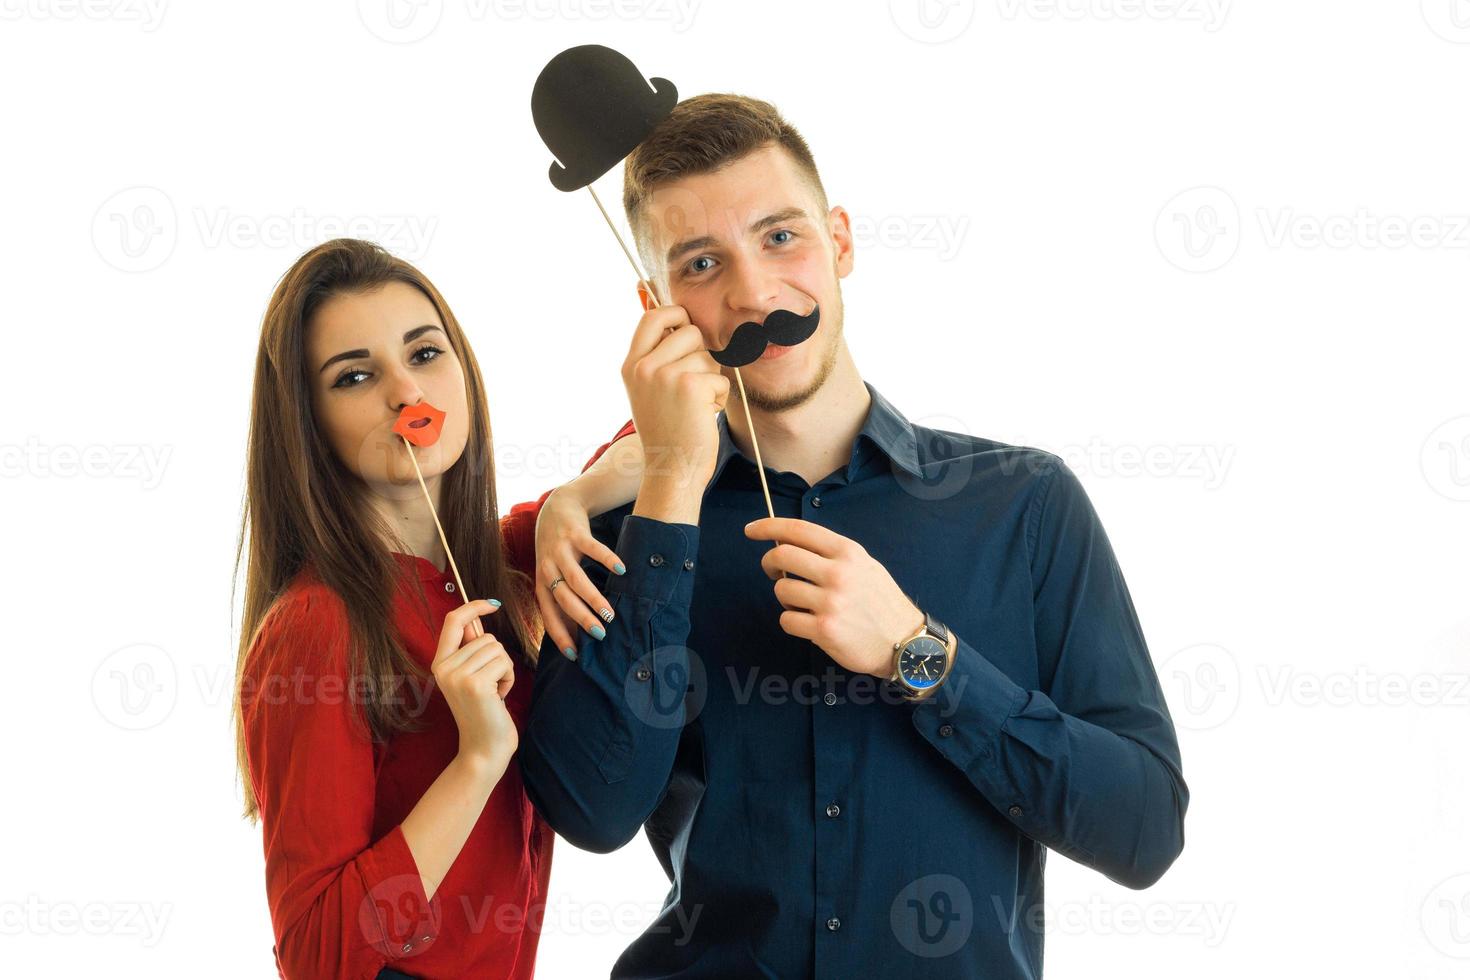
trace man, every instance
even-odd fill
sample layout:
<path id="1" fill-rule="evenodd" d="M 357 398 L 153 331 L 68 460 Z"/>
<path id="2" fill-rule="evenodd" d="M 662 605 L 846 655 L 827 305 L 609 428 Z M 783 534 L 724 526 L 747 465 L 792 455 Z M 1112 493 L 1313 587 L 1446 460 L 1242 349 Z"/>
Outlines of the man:
<path id="1" fill-rule="evenodd" d="M 1151 886 L 1181 852 L 1188 796 L 1172 724 L 1115 556 L 1083 489 L 1059 458 L 1045 452 L 913 425 L 862 379 L 844 340 L 841 287 L 855 260 L 848 212 L 828 205 L 806 142 L 766 102 L 709 94 L 681 102 L 625 163 L 625 207 L 650 273 L 671 304 L 641 318 L 622 371 L 647 461 L 636 501 L 598 518 L 596 532 L 627 564 L 624 576 L 587 568 L 615 607 L 603 640 L 587 637 L 565 657 L 548 643 L 542 654 L 520 760 L 532 802 L 577 847 L 610 852 L 644 828 L 673 885 L 661 916 L 615 963 L 612 977 L 1041 977 L 1042 875 L 1047 846 L 1135 890 Z M 737 326 L 783 309 L 802 316 L 820 309 L 817 332 L 793 347 L 772 347 L 741 372 L 777 519 L 768 519 L 740 391 L 707 351 L 724 349 Z M 941 335 L 905 337 L 944 356 Z"/>

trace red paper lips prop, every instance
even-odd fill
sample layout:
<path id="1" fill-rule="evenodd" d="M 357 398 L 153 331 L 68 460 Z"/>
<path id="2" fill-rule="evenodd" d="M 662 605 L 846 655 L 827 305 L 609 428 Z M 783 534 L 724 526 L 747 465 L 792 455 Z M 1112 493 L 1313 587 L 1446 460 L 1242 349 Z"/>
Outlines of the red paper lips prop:
<path id="1" fill-rule="evenodd" d="M 406 406 L 400 413 L 392 428 L 393 432 L 400 435 L 409 442 L 420 447 L 432 446 L 439 439 L 446 414 L 425 401 L 417 405 Z"/>

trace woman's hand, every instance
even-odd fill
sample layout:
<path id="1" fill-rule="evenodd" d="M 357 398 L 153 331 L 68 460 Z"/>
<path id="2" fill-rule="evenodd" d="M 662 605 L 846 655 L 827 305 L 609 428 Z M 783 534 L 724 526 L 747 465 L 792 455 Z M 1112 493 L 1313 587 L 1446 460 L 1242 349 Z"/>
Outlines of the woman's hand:
<path id="1" fill-rule="evenodd" d="M 478 617 L 498 611 L 499 605 L 486 600 L 475 600 L 449 612 L 445 617 L 431 671 L 450 708 L 459 731 L 459 756 L 476 762 L 489 764 L 500 772 L 509 763 L 518 745 L 517 729 L 504 701 L 515 682 L 513 664 L 506 650 L 492 634 L 477 635 L 474 624 Z"/>
<path id="2" fill-rule="evenodd" d="M 595 587 L 580 567 L 580 558 L 585 555 L 605 566 L 614 574 L 624 574 L 625 568 L 614 552 L 596 540 L 591 533 L 587 507 L 572 487 L 564 486 L 552 492 L 540 509 L 535 530 L 536 568 L 535 594 L 546 633 L 564 654 L 574 658 L 577 645 L 571 638 L 574 630 L 581 628 L 599 640 L 606 636 L 602 623 L 613 620 L 611 605 Z"/>

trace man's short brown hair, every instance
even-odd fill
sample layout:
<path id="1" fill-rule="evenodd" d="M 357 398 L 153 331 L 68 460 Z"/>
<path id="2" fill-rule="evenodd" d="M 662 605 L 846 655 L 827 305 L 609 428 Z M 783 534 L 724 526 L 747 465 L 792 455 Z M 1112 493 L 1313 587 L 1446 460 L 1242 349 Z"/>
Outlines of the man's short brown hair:
<path id="1" fill-rule="evenodd" d="M 660 185 L 688 176 L 715 171 L 771 143 L 785 148 L 816 191 L 823 213 L 827 210 L 826 196 L 814 159 L 805 139 L 770 103 L 745 96 L 723 93 L 697 95 L 676 104 L 672 111 L 627 158 L 624 164 L 623 204 L 626 216 L 647 262 L 647 242 L 642 211 L 652 191 Z M 662 269 L 652 269 L 651 274 L 657 276 Z"/>

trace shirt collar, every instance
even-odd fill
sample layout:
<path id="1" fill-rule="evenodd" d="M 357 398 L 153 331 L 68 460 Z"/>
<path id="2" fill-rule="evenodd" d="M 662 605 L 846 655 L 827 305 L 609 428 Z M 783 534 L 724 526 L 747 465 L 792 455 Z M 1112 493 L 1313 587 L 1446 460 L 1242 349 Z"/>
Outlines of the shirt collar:
<path id="1" fill-rule="evenodd" d="M 429 560 L 420 556 L 395 551 L 391 553 L 396 560 L 401 570 L 406 573 L 415 574 L 424 582 L 436 583 L 445 578 L 448 573 L 439 569 Z"/>
<path id="2" fill-rule="evenodd" d="M 878 453 L 886 456 L 890 463 L 915 477 L 922 477 L 923 473 L 918 454 L 918 441 L 912 424 L 868 382 L 863 381 L 870 397 L 870 406 L 863 426 L 854 442 L 846 473 L 849 482 L 855 479 L 866 464 Z M 754 464 L 735 444 L 730 433 L 726 410 L 717 416 L 719 448 L 716 464 L 708 487 L 714 487 L 730 458 L 739 456 Z"/>

